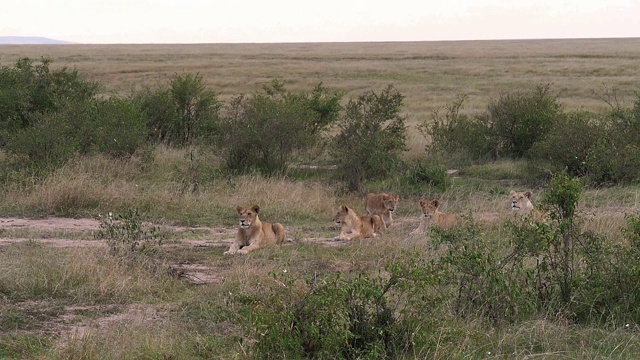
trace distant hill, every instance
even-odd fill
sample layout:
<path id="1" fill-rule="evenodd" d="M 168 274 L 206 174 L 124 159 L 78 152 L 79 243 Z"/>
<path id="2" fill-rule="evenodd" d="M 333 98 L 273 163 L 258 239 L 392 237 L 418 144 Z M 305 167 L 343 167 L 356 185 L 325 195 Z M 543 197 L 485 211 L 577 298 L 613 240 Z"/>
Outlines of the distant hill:
<path id="1" fill-rule="evenodd" d="M 13 36 L 0 36 L 0 45 L 5 44 L 74 44 L 73 42 L 58 40 L 42 37 L 35 37 Z"/>

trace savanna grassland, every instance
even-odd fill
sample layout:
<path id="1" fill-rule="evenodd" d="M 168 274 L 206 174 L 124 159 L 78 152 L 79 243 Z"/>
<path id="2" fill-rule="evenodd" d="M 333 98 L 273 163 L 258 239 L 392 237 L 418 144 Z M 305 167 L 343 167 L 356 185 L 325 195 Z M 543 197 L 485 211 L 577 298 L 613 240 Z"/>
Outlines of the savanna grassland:
<path id="1" fill-rule="evenodd" d="M 633 101 L 639 76 L 640 39 L 625 39 L 587 39 L 565 40 L 421 42 L 375 43 L 341 43 L 150 45 L 17 45 L 3 45 L 0 49 L 0 64 L 9 65 L 21 57 L 39 58 L 43 56 L 54 59 L 53 67 L 66 66 L 77 69 L 90 79 L 102 82 L 106 87 L 106 93 L 126 94 L 145 85 L 154 85 L 167 82 L 169 77 L 177 73 L 200 73 L 209 87 L 226 99 L 238 93 L 250 93 L 275 78 L 283 80 L 293 90 L 308 90 L 321 82 L 329 88 L 345 92 L 347 98 L 356 96 L 366 90 L 379 89 L 393 83 L 405 97 L 404 108 L 410 123 L 416 123 L 430 117 L 433 111 L 441 109 L 459 95 L 468 95 L 465 110 L 476 111 L 486 106 L 488 100 L 506 92 L 535 84 L 552 84 L 566 108 L 602 110 L 609 106 L 602 100 L 614 90 L 620 100 Z M 421 151 L 424 139 L 414 133 L 409 142 L 412 151 Z"/>
<path id="2" fill-rule="evenodd" d="M 640 251 L 640 189 L 634 181 L 606 186 L 577 185 L 579 180 L 546 175 L 522 158 L 448 162 L 446 188 L 387 179 L 365 182 L 362 191 L 348 192 L 332 178 L 333 168 L 325 156 L 317 163 L 296 164 L 282 176 L 224 173 L 216 151 L 195 146 L 174 147 L 158 144 L 117 159 L 100 154 L 74 156 L 52 172 L 30 176 L 6 172 L 0 195 L 0 359 L 63 359 L 428 358 L 541 358 L 558 359 L 613 358 L 636 359 L 640 354 L 640 311 L 638 287 Z M 413 161 L 435 156 L 424 149 L 430 142 L 417 128 L 465 94 L 464 114 L 478 113 L 503 94 L 548 83 L 565 111 L 609 112 L 614 107 L 632 108 L 640 88 L 640 39 L 477 41 L 392 43 L 139 45 L 0 45 L 0 65 L 8 66 L 23 57 L 52 59 L 51 68 L 69 67 L 104 85 L 100 97 L 128 96 L 147 86 L 165 85 L 174 74 L 197 73 L 222 101 L 230 101 L 238 93 L 251 93 L 277 78 L 291 91 L 308 91 L 320 83 L 350 99 L 370 90 L 379 91 L 391 83 L 404 97 L 402 112 L 408 127 L 406 159 Z M 384 191 L 402 196 L 391 227 L 379 237 L 348 242 L 332 240 L 341 230 L 330 221 L 338 205 L 346 204 L 363 213 L 365 192 Z M 289 240 L 283 245 L 260 249 L 244 256 L 223 256 L 235 236 L 236 205 L 260 204 L 262 221 L 283 223 Z M 410 235 L 420 222 L 419 198 L 439 198 L 443 211 L 465 215 L 466 224 L 450 231 Z M 563 211 L 542 223 L 513 220 L 509 191 L 532 189 L 534 206 L 546 199 Z M 563 200 L 579 192 L 575 212 Z M 0 149 L 0 166 L 7 166 L 12 155 Z"/>

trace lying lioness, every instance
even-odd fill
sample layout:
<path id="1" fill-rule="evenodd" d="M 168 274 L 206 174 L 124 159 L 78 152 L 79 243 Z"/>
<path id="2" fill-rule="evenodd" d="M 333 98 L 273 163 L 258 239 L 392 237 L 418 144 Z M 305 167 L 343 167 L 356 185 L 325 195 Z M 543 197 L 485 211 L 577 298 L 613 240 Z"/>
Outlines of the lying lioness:
<path id="1" fill-rule="evenodd" d="M 419 227 L 410 233 L 415 234 L 424 233 L 430 224 L 434 224 L 439 227 L 445 229 L 450 228 L 462 223 L 463 219 L 460 215 L 441 212 L 438 210 L 440 203 L 438 199 L 430 200 L 420 199 L 419 202 L 423 215 Z"/>
<path id="2" fill-rule="evenodd" d="M 359 238 L 366 238 L 378 236 L 382 222 L 382 220 L 379 215 L 365 216 L 360 216 L 355 211 L 348 207 L 343 205 L 338 210 L 333 219 L 336 224 L 341 225 L 341 233 L 334 240 L 347 240 Z"/>
<path id="3" fill-rule="evenodd" d="M 392 214 L 395 210 L 399 202 L 399 196 L 395 196 L 385 193 L 368 193 L 365 198 L 365 208 L 368 216 L 379 215 L 382 220 L 382 228 L 385 229 L 390 226 L 393 220 L 392 218 Z"/>
<path id="4" fill-rule="evenodd" d="M 235 241 L 230 247 L 228 251 L 224 252 L 225 255 L 232 254 L 245 254 L 260 247 L 272 244 L 280 244 L 284 242 L 285 238 L 285 228 L 279 223 L 270 224 L 272 223 L 262 222 L 259 218 L 258 213 L 260 208 L 257 204 L 250 207 L 237 206 L 237 211 L 239 219 L 239 225 L 237 235 Z"/>

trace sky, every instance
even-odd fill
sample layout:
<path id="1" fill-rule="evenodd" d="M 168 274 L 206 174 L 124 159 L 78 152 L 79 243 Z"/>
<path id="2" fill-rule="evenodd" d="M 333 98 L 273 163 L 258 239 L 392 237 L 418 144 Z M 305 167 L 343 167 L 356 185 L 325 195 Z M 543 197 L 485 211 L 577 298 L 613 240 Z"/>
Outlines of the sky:
<path id="1" fill-rule="evenodd" d="M 640 0 L 368 0 L 320 0 L 312 2 L 301 0 L 35 0 L 3 0 L 0 9 L 0 36 L 35 36 L 88 44 L 191 43 L 269 43 L 292 42 L 411 41 L 511 39 L 584 38 L 640 37 Z"/>

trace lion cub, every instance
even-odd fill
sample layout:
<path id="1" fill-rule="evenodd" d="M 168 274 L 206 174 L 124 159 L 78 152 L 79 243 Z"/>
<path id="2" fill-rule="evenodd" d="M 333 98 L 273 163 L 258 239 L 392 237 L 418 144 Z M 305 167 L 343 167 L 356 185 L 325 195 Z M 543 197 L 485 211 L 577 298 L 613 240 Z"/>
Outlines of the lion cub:
<path id="1" fill-rule="evenodd" d="M 367 216 L 361 216 L 352 209 L 343 205 L 339 209 L 332 219 L 337 225 L 341 225 L 341 233 L 334 240 L 349 240 L 359 238 L 366 238 L 378 236 L 382 222 L 381 217 L 377 215 Z"/>
<path id="2" fill-rule="evenodd" d="M 279 223 L 273 224 L 261 221 L 258 215 L 260 208 L 257 204 L 250 207 L 237 206 L 237 211 L 239 219 L 239 225 L 237 235 L 235 241 L 230 247 L 228 251 L 224 252 L 225 255 L 232 254 L 245 254 L 260 247 L 272 244 L 280 244 L 284 242 L 285 238 L 285 228 Z"/>
<path id="3" fill-rule="evenodd" d="M 532 195 L 531 191 L 527 191 L 521 192 L 511 191 L 511 208 L 514 212 L 516 219 L 520 214 L 520 217 L 525 217 L 530 216 L 533 212 L 533 220 L 539 220 L 545 218 L 545 214 L 539 210 L 535 209 L 531 201 Z"/>
<path id="4" fill-rule="evenodd" d="M 365 198 L 365 208 L 368 216 L 379 215 L 383 221 L 382 224 L 382 228 L 385 229 L 390 226 L 393 220 L 392 215 L 399 202 L 399 196 L 395 196 L 385 193 L 368 193 Z"/>
<path id="5" fill-rule="evenodd" d="M 432 223 L 441 228 L 448 229 L 462 223 L 463 219 L 460 215 L 441 212 L 438 209 L 441 203 L 436 199 L 432 200 L 420 199 L 419 202 L 423 215 L 421 219 L 421 222 L 418 228 L 411 232 L 411 234 L 416 234 L 423 233 L 428 227 Z"/>

